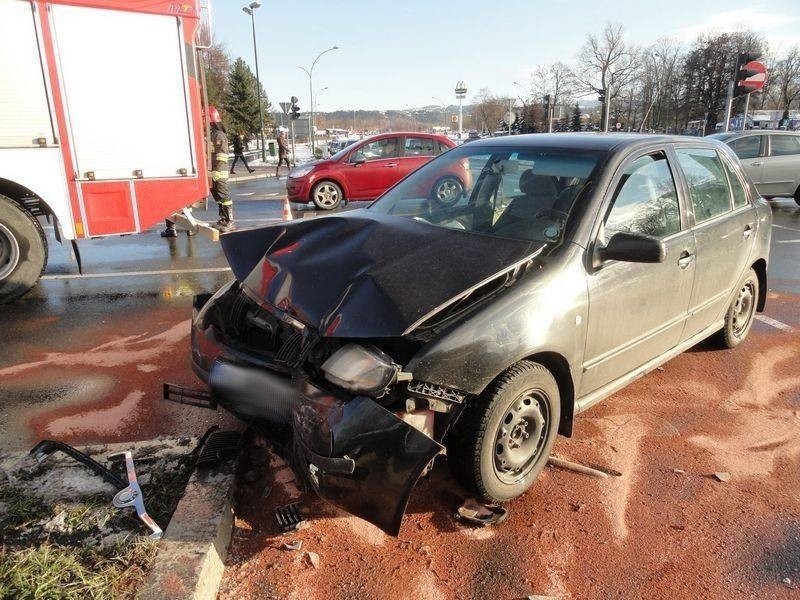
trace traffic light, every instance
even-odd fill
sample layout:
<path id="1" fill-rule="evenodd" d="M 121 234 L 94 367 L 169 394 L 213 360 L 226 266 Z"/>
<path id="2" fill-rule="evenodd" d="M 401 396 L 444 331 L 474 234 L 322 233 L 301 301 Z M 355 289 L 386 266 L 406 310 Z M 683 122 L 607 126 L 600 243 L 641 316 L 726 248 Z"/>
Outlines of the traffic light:
<path id="1" fill-rule="evenodd" d="M 760 71 L 753 70 L 746 68 L 747 64 L 759 59 L 760 55 L 744 52 L 738 53 L 734 76 L 734 90 L 733 95 L 735 97 L 747 94 L 754 90 L 742 84 L 744 80 L 759 73 Z"/>
<path id="2" fill-rule="evenodd" d="M 604 104 L 605 103 L 606 95 L 606 90 L 604 89 L 599 89 L 598 92 L 598 100 L 599 102 Z"/>
<path id="3" fill-rule="evenodd" d="M 295 96 L 292 96 L 290 100 L 291 100 L 291 104 L 290 113 L 292 120 L 297 120 L 300 115 L 300 108 L 297 103 L 299 99 Z"/>

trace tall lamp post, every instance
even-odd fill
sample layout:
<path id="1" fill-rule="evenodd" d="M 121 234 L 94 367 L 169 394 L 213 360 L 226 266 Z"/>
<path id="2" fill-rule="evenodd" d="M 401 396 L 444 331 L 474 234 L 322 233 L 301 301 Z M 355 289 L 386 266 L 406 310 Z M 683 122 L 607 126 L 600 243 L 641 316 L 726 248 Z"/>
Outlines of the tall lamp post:
<path id="1" fill-rule="evenodd" d="M 438 97 L 432 96 L 432 98 L 441 104 L 443 112 L 444 125 L 445 129 L 448 129 L 447 122 L 447 108 L 445 103 L 439 98 Z"/>
<path id="2" fill-rule="evenodd" d="M 260 134 L 261 152 L 262 162 L 266 163 L 266 155 L 264 133 L 263 110 L 262 106 L 261 89 L 259 73 L 255 23 L 254 15 L 254 11 L 262 5 L 258 0 L 254 0 L 241 9 L 251 17 L 254 51 L 258 101 L 259 112 Z"/>
<path id="3" fill-rule="evenodd" d="M 339 47 L 335 45 L 330 48 L 320 53 L 314 60 L 311 65 L 310 69 L 298 66 L 298 68 L 304 71 L 308 75 L 309 79 L 310 105 L 309 135 L 311 139 L 312 155 L 313 156 L 315 151 L 314 124 L 314 112 L 313 89 L 313 73 L 314 67 L 321 56 L 328 52 L 339 49 Z"/>
<path id="4" fill-rule="evenodd" d="M 461 139 L 463 135 L 463 115 L 462 100 L 466 97 L 467 89 L 465 83 L 462 81 L 458 81 L 455 87 L 455 95 L 459 102 L 459 139 Z"/>

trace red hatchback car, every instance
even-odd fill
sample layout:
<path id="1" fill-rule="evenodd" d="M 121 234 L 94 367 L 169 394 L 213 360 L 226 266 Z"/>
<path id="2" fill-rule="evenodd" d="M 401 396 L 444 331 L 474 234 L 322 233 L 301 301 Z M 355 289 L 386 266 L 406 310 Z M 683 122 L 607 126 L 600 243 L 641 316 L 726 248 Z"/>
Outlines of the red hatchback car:
<path id="1" fill-rule="evenodd" d="M 413 132 L 393 132 L 369 137 L 349 146 L 327 159 L 297 167 L 291 171 L 287 179 L 287 192 L 290 201 L 304 204 L 311 201 L 321 210 L 330 210 L 339 206 L 342 201 L 374 200 L 401 179 L 439 154 L 454 147 L 455 143 L 445 136 Z M 467 183 L 466 173 L 443 177 L 431 190 L 443 205 L 454 203 L 462 195 Z"/>

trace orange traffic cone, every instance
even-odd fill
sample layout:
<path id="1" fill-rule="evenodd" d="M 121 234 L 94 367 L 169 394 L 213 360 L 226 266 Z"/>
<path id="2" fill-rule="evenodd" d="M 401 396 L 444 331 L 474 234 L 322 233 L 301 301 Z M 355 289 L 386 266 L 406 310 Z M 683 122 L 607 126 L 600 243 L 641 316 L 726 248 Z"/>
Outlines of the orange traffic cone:
<path id="1" fill-rule="evenodd" d="M 284 196 L 282 221 L 292 221 L 293 219 L 291 208 L 288 198 L 288 196 Z"/>

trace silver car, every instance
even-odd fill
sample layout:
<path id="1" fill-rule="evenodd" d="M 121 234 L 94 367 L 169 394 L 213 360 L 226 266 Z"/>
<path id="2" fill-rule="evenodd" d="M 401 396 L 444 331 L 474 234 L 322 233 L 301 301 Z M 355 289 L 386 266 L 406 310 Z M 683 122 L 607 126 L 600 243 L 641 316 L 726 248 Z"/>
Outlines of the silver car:
<path id="1" fill-rule="evenodd" d="M 366 209 L 226 234 L 220 240 L 236 279 L 211 296 L 196 297 L 191 356 L 195 371 L 210 387 L 211 399 L 285 447 L 296 473 L 322 497 L 396 535 L 413 485 L 437 455 L 444 454 L 459 482 L 484 500 L 502 503 L 524 493 L 543 469 L 557 434 L 571 435 L 574 416 L 711 335 L 725 348 L 735 347 L 749 334 L 755 311 L 764 309 L 772 211 L 756 191 L 730 148 L 719 141 L 665 136 L 562 134 L 509 136 L 475 141 L 449 150 L 409 175 Z M 458 168 L 470 170 L 469 183 L 455 202 L 441 203 L 431 191 L 440 178 Z"/>
<path id="2" fill-rule="evenodd" d="M 760 195 L 768 200 L 774 197 L 793 197 L 800 206 L 800 132 L 757 130 L 714 134 L 710 136 L 726 143 L 731 147 L 755 185 Z"/>

